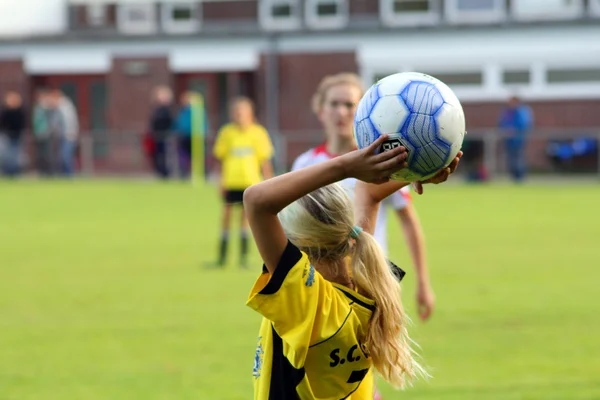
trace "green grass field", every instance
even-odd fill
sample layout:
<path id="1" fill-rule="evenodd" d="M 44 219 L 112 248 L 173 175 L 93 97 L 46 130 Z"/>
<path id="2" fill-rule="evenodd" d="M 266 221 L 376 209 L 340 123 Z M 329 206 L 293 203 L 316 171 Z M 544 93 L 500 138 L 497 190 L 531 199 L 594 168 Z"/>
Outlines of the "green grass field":
<path id="1" fill-rule="evenodd" d="M 244 305 L 247 295 L 261 264 L 255 251 L 252 271 L 237 269 L 237 245 L 227 270 L 204 270 L 202 262 L 214 259 L 220 205 L 212 187 L 194 189 L 182 183 L 124 182 L 27 182 L 0 182 L 0 400 L 145 399 L 251 399 L 253 357 L 260 317 Z M 392 259 L 408 270 L 403 299 L 415 322 L 412 333 L 421 346 L 424 359 L 434 377 L 404 392 L 395 392 L 382 384 L 385 399 L 600 399 L 600 306 L 598 285 L 600 280 L 600 219 L 595 208 L 600 202 L 600 189 L 596 186 L 466 186 L 450 184 L 426 188 L 426 193 L 415 201 L 426 231 L 431 273 L 439 305 L 428 324 L 416 321 L 413 293 L 414 281 L 399 228 L 390 222 Z"/>

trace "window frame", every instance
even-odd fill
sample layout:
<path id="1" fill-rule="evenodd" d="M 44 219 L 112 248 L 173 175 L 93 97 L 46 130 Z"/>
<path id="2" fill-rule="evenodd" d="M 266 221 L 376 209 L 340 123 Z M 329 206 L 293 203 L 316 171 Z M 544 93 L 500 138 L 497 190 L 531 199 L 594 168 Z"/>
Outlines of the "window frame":
<path id="1" fill-rule="evenodd" d="M 569 65 L 551 64 L 546 66 L 545 75 L 545 82 L 547 86 L 564 85 L 569 85 L 596 84 L 600 84 L 600 67 L 593 65 L 586 64 L 576 65 Z M 576 79 L 572 80 L 566 79 L 550 79 L 552 73 L 574 73 L 581 72 L 583 73 L 591 71 L 597 75 L 599 79 L 592 79 L 588 80 L 584 79 Z"/>
<path id="2" fill-rule="evenodd" d="M 85 5 L 85 15 L 86 23 L 88 26 L 96 28 L 101 27 L 105 27 L 108 23 L 108 5 L 105 3 L 90 3 Z"/>
<path id="3" fill-rule="evenodd" d="M 510 4 L 510 16 L 515 21 L 522 22 L 545 21 L 571 20 L 580 18 L 585 15 L 585 5 L 583 0 L 577 0 L 578 8 L 568 13 L 564 12 L 559 12 L 551 14 L 545 13 L 544 12 L 519 15 L 516 4 L 520 1 L 525 1 L 523 0 L 512 0 Z M 589 3 L 593 5 L 593 0 Z"/>
<path id="4" fill-rule="evenodd" d="M 124 34 L 137 35 L 144 35 L 153 34 L 158 31 L 158 27 L 156 5 L 153 3 L 121 3 L 117 5 L 117 26 L 119 31 Z M 146 13 L 148 17 L 146 21 L 131 21 L 128 17 L 128 13 L 134 9 L 139 9 Z"/>
<path id="5" fill-rule="evenodd" d="M 504 22 L 507 18 L 507 6 L 505 0 L 494 0 L 494 9 L 490 9 L 489 11 L 479 11 L 481 10 L 471 11 L 459 10 L 458 5 L 458 0 L 445 0 L 444 15 L 447 22 L 451 24 L 490 24 Z"/>
<path id="6" fill-rule="evenodd" d="M 270 31 L 276 31 L 297 30 L 302 27 L 301 18 L 301 2 L 298 0 L 262 0 L 257 2 L 259 8 L 258 11 L 259 22 L 262 29 Z M 286 18 L 276 17 L 272 16 L 272 8 L 277 5 L 290 5 L 292 9 L 292 15 Z"/>
<path id="7" fill-rule="evenodd" d="M 383 24 L 390 27 L 407 26 L 426 26 L 439 24 L 441 20 L 442 6 L 442 0 L 423 0 L 429 3 L 431 10 L 424 12 L 413 12 L 399 13 L 393 10 L 396 0 L 380 0 L 379 5 L 379 10 L 380 18 Z M 400 1 L 410 1 L 408 0 L 397 0 Z"/>
<path id="8" fill-rule="evenodd" d="M 161 4 L 161 25 L 163 31 L 169 34 L 186 34 L 198 32 L 201 27 L 201 10 L 200 3 L 188 0 L 179 0 L 175 1 L 165 2 Z M 173 11 L 179 7 L 189 7 L 192 18 L 188 21 L 178 21 L 173 18 Z"/>
<path id="9" fill-rule="evenodd" d="M 314 29 L 340 29 L 346 26 L 349 20 L 349 0 L 305 0 L 305 7 L 304 11 L 305 15 L 305 22 L 308 27 Z M 337 6 L 337 14 L 332 16 L 318 16 L 318 6 L 321 4 L 326 4 L 328 3 L 335 3 Z"/>
<path id="10" fill-rule="evenodd" d="M 513 88 L 529 87 L 533 85 L 534 79 L 534 72 L 530 66 L 525 66 L 512 65 L 508 66 L 501 66 L 499 70 L 500 75 L 499 78 L 499 82 L 502 87 L 514 89 Z M 504 78 L 506 73 L 528 73 L 528 82 L 506 82 Z"/>

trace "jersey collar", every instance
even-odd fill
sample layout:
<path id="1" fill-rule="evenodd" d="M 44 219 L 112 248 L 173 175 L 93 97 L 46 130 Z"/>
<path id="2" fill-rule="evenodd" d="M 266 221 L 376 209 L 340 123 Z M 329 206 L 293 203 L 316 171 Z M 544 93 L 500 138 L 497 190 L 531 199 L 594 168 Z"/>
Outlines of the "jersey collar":
<path id="1" fill-rule="evenodd" d="M 334 158 L 342 154 L 334 154 L 330 153 L 327 149 L 327 144 L 325 143 L 322 144 L 314 148 L 314 154 L 316 155 L 323 154 L 327 156 L 329 158 Z M 354 148 L 354 150 L 357 150 L 357 148 Z"/>

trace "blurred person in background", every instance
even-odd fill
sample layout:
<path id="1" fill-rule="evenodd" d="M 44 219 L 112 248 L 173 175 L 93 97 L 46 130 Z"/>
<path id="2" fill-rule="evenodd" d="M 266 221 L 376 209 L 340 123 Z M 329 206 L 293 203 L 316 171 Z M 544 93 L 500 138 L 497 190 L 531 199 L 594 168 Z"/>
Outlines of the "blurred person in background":
<path id="1" fill-rule="evenodd" d="M 502 111 L 500 116 L 498 125 L 505 138 L 505 147 L 507 158 L 507 165 L 512 179 L 517 182 L 522 182 L 525 178 L 527 172 L 527 168 L 525 152 L 527 139 L 533 126 L 533 114 L 531 108 L 522 102 L 516 95 L 509 99 L 508 105 Z"/>
<path id="2" fill-rule="evenodd" d="M 166 86 L 160 86 L 154 89 L 153 98 L 155 105 L 150 118 L 150 137 L 152 141 L 152 148 L 151 152 L 152 158 L 152 162 L 155 173 L 161 178 L 165 179 L 169 177 L 170 173 L 167 162 L 167 139 L 170 133 L 174 123 L 173 115 L 171 110 L 173 97 L 171 89 Z"/>
<path id="3" fill-rule="evenodd" d="M 307 151 L 299 156 L 293 163 L 292 170 L 296 170 L 323 162 L 352 151 L 357 148 L 354 136 L 354 115 L 358 104 L 364 92 L 363 86 L 359 77 L 353 73 L 342 73 L 325 77 L 320 83 L 313 97 L 312 108 L 322 125 L 326 143 Z M 424 236 L 421 224 L 411 200 L 407 186 L 384 200 L 378 214 L 374 232 L 374 236 L 387 254 L 387 212 L 386 207 L 391 207 L 399 219 L 410 252 L 417 277 L 417 286 L 416 297 L 419 315 L 422 320 L 427 320 L 432 313 L 435 303 L 435 297 L 431 287 L 427 264 Z M 349 193 L 353 197 L 356 180 L 350 177 L 340 183 Z M 375 391 L 374 399 L 381 399 L 380 394 Z"/>
<path id="4" fill-rule="evenodd" d="M 32 129 L 35 141 L 36 167 L 40 175 L 45 176 L 49 176 L 55 173 L 57 168 L 56 161 L 57 159 L 53 144 L 61 137 L 65 129 L 63 115 L 58 109 L 59 103 L 58 99 L 54 99 L 51 93 L 48 89 L 42 88 L 37 93 L 36 103 L 33 110 L 32 119 Z"/>
<path id="5" fill-rule="evenodd" d="M 52 94 L 54 98 L 54 103 L 61 115 L 62 119 L 62 135 L 59 140 L 60 146 L 59 157 L 62 173 L 66 176 L 72 176 L 74 172 L 74 167 L 75 155 L 79 131 L 79 121 L 77 111 L 74 104 L 62 91 L 55 89 Z"/>
<path id="6" fill-rule="evenodd" d="M 182 178 L 188 178 L 191 170 L 192 134 L 192 106 L 191 104 L 193 93 L 187 92 L 181 96 L 181 106 L 174 125 L 174 130 L 177 135 L 178 159 L 179 157 L 180 173 Z"/>
<path id="7" fill-rule="evenodd" d="M 248 241 L 248 227 L 245 213 L 243 207 L 243 196 L 245 189 L 263 180 L 273 177 L 273 168 L 271 160 L 274 152 L 273 146 L 267 130 L 255 121 L 253 101 L 245 97 L 237 97 L 230 102 L 229 110 L 231 122 L 223 126 L 219 131 L 213 149 L 214 156 L 221 162 L 221 178 L 220 191 L 224 201 L 221 230 L 221 237 L 217 263 L 217 267 L 223 267 L 226 262 L 231 214 L 233 206 L 237 204 L 242 206 L 240 232 L 241 245 L 240 264 L 243 268 L 247 267 Z"/>
<path id="8" fill-rule="evenodd" d="M 26 114 L 22 102 L 22 98 L 20 94 L 14 91 L 8 91 L 5 96 L 3 107 L 0 112 L 0 134 L 5 137 L 6 145 L 5 153 L 2 158 L 3 170 L 7 176 L 14 177 L 18 175 L 21 171 L 22 158 L 23 152 L 23 139 L 26 126 Z"/>

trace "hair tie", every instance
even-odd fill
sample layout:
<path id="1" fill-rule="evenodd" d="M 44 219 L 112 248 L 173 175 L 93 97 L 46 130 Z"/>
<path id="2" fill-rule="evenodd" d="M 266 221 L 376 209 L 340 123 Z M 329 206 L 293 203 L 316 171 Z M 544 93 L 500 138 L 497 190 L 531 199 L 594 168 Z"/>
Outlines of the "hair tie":
<path id="1" fill-rule="evenodd" d="M 354 226 L 351 231 L 350 233 L 350 237 L 354 239 L 357 239 L 359 234 L 364 230 L 362 228 L 358 226 Z"/>

